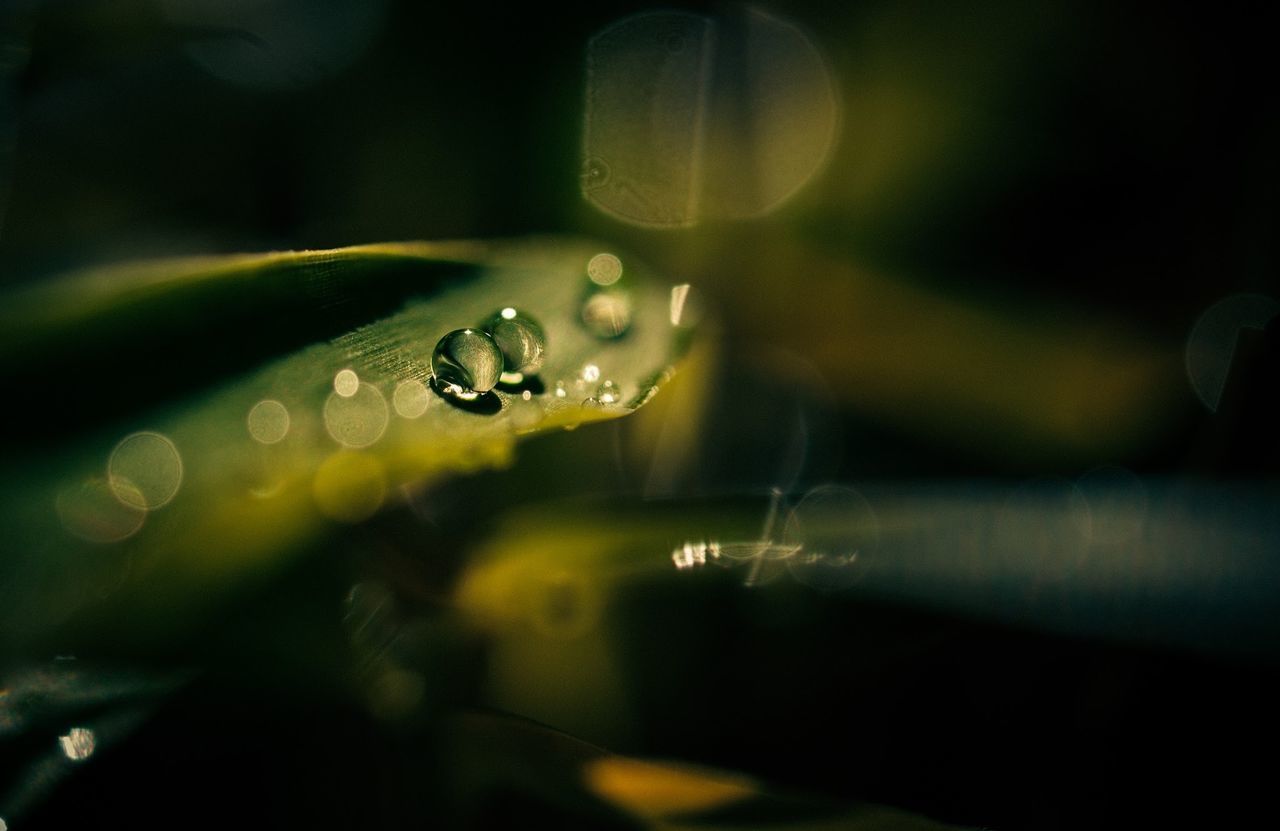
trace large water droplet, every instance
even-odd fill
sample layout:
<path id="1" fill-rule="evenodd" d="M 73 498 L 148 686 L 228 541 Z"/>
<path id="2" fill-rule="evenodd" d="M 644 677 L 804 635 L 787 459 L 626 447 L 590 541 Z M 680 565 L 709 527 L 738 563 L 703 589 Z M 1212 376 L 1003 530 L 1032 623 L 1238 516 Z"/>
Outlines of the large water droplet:
<path id="1" fill-rule="evenodd" d="M 503 369 L 503 355 L 493 337 L 483 331 L 469 328 L 452 331 L 439 340 L 432 355 L 431 364 L 436 390 L 464 401 L 473 401 L 493 388 L 498 382 Z"/>
<path id="2" fill-rule="evenodd" d="M 506 307 L 487 318 L 482 328 L 491 335 L 502 354 L 503 362 L 502 381 L 518 384 L 526 373 L 533 373 L 542 367 L 545 356 L 546 337 L 542 326 L 528 314 L 513 307 Z"/>
<path id="3" fill-rule="evenodd" d="M 603 339 L 612 339 L 620 337 L 629 330 L 632 320 L 632 302 L 628 293 L 620 290 L 596 291 L 588 296 L 581 309 L 581 319 L 588 330 L 597 337 Z"/>

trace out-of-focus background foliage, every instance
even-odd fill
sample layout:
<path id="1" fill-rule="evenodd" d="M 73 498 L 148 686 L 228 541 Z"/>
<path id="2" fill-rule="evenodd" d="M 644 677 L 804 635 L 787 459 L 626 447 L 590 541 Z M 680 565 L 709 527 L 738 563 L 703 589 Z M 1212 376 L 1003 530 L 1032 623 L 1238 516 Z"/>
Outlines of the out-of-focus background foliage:
<path id="1" fill-rule="evenodd" d="M 1264 803 L 1266 774 L 1246 751 L 1274 748 L 1277 644 L 1273 526 L 1264 526 L 1277 472 L 1277 106 L 1266 93 L 1274 34 L 1242 4 L 860 2 L 679 5 L 677 33 L 657 42 L 669 58 L 714 29 L 717 45 L 778 46 L 759 72 L 747 47 L 692 85 L 646 58 L 653 33 L 616 24 L 653 9 L 638 3 L 440 4 L 390 0 L 10 0 L 0 7 L 0 292 L 84 266 L 158 256 L 331 247 L 376 241 L 575 233 L 694 290 L 702 331 L 680 376 L 635 416 L 526 443 L 512 466 L 416 493 L 359 528 L 336 528 L 295 568 L 230 600 L 215 620 L 173 642 L 120 643 L 67 634 L 66 654 L 0 656 L 0 697 L 81 684 L 116 692 L 70 708 L 115 740 L 78 766 L 42 756 L 73 724 L 58 713 L 0 748 L 0 784 L 2 828 L 186 823 L 184 811 L 235 824 L 409 828 L 439 822 L 507 827 L 527 817 L 593 823 L 515 775 L 465 801 L 441 715 L 465 704 L 515 712 L 617 751 L 741 770 L 797 794 L 887 804 L 947 823 L 1004 828 L 1143 827 L 1172 820 L 1223 823 Z M 746 587 L 742 569 L 676 571 L 670 550 L 710 534 L 758 536 L 773 487 L 793 506 L 813 487 L 835 482 L 863 493 L 932 493 L 879 520 L 881 540 L 946 513 L 1017 517 L 1014 548 L 1047 558 L 1091 496 L 1127 496 L 1115 515 L 1147 530 L 1107 542 L 1120 566 L 1087 573 L 1135 585 L 1133 607 L 1096 618 L 1086 600 L 1045 609 L 1034 597 L 1092 597 L 1048 565 L 1011 614 L 973 588 L 992 574 L 959 567 L 953 588 L 868 595 L 788 577 Z M 6 383 L 4 406 L 27 427 L 3 437 L 11 463 L 56 453 L 89 418 L 38 417 L 42 404 Z M 999 535 L 979 522 L 950 524 L 924 546 L 963 559 Z M 636 107 L 615 106 L 604 61 L 632 48 Z M 705 135 L 662 120 L 653 101 L 701 112 L 714 101 Z M 700 192 L 699 209 L 672 222 L 637 222 L 636 206 L 691 205 L 683 188 Z M 602 205 L 624 174 L 654 188 L 619 212 Z M 698 150 L 687 181 L 644 182 L 644 172 Z M 801 187 L 787 200 L 759 199 L 772 175 Z M 79 402 L 123 419 L 131 401 Z M 182 373 L 156 342 L 153 371 Z M 603 160 L 594 142 L 630 155 Z M 1135 566 L 1159 560 L 1158 579 Z"/>

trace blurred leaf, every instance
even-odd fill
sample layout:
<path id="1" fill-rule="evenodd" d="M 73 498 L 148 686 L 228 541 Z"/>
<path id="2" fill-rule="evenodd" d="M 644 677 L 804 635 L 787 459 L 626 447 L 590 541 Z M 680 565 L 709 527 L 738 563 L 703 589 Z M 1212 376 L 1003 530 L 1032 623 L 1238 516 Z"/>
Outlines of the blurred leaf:
<path id="1" fill-rule="evenodd" d="M 780 794 L 747 776 L 679 763 L 639 759 L 613 753 L 560 732 L 524 720 L 489 715 L 464 714 L 449 722 L 450 769 L 457 782 L 452 792 L 464 802 L 464 812 L 471 814 L 492 801 L 494 793 L 517 792 L 565 812 L 579 822 L 587 818 L 604 827 L 699 828 L 767 828 L 797 831 L 822 829 L 936 831 L 950 827 L 883 806 L 867 804 L 846 805 L 804 796 Z"/>
<path id="2" fill-rule="evenodd" d="M 402 486 L 427 484 L 447 475 L 507 464 L 518 435 L 622 416 L 647 400 L 672 370 L 685 337 L 670 324 L 668 292 L 628 261 L 632 327 L 618 340 L 600 340 L 581 324 L 586 262 L 601 249 L 580 241 L 532 240 L 508 243 L 382 244 L 333 250 L 177 260 L 92 271 L 45 283 L 4 300 L 3 323 L 10 337 L 0 349 L 0 364 L 10 378 L 11 450 L 3 479 L 5 544 L 0 562 L 5 640 L 21 646 L 112 594 L 109 613 L 86 617 L 143 640 L 166 640 L 235 583 L 268 574 L 336 521 L 358 521 L 399 495 Z M 511 304 L 541 320 L 549 339 L 541 375 L 464 408 L 428 389 L 431 350 L 445 332 L 473 325 Z M 606 379 L 620 392 L 613 405 L 583 406 Z M 337 395 L 334 376 L 348 368 L 359 377 L 356 395 Z M 116 421 L 95 422 L 99 399 L 125 413 Z M 254 441 L 249 415 L 264 400 L 260 437 L 279 441 Z M 45 418 L 61 423 L 41 431 Z"/>

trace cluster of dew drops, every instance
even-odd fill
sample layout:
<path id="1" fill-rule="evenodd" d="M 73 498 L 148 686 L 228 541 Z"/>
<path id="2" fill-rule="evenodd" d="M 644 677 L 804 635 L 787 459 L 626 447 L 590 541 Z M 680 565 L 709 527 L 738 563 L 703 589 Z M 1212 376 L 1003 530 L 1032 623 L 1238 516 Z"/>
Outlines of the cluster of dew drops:
<path id="1" fill-rule="evenodd" d="M 453 330 L 442 337 L 436 345 L 431 358 L 432 386 L 441 396 L 463 402 L 475 402 L 497 387 L 505 387 L 520 392 L 519 402 L 532 402 L 532 381 L 544 364 L 547 347 L 545 330 L 533 315 L 520 308 L 508 306 L 493 313 L 476 327 Z M 630 328 L 632 312 L 630 292 L 621 283 L 623 268 L 621 260 L 611 253 L 600 253 L 590 259 L 585 269 L 589 281 L 580 308 L 580 322 L 591 334 L 603 341 L 621 338 Z M 573 382 L 556 381 L 552 393 L 558 400 L 583 394 L 594 387 L 594 393 L 582 400 L 583 408 L 599 408 L 615 405 L 621 401 L 621 388 L 615 381 L 602 379 L 598 365 L 588 363 Z"/>

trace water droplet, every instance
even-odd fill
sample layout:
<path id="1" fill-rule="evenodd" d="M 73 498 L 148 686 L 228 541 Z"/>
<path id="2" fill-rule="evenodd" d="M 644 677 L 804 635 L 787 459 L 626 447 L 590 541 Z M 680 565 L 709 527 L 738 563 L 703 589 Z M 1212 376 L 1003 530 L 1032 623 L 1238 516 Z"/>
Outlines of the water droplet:
<path id="1" fill-rule="evenodd" d="M 482 394 L 491 390 L 498 382 L 503 369 L 503 355 L 494 338 L 484 331 L 469 328 L 452 331 L 440 339 L 432 355 L 431 365 L 437 391 L 464 401 L 474 401 Z"/>
<path id="2" fill-rule="evenodd" d="M 600 339 L 612 339 L 622 336 L 630 328 L 632 317 L 632 304 L 629 294 L 623 291 L 611 290 L 594 292 L 586 299 L 581 310 L 581 318 L 584 324 L 591 333 Z"/>
<path id="3" fill-rule="evenodd" d="M 590 259 L 587 266 L 587 274 L 592 282 L 600 286 L 611 286 L 621 278 L 623 271 L 622 261 L 616 256 L 610 253 L 600 253 Z"/>
<path id="4" fill-rule="evenodd" d="M 503 382 L 520 383 L 525 373 L 533 373 L 542 367 L 545 356 L 546 337 L 542 326 L 528 314 L 513 307 L 507 307 L 490 316 L 483 325 L 483 329 L 491 336 L 501 352 L 503 361 Z"/>
<path id="5" fill-rule="evenodd" d="M 608 405 L 613 405 L 621 402 L 621 389 L 618 384 L 611 380 L 604 380 L 597 389 L 595 397 L 601 404 Z"/>
<path id="6" fill-rule="evenodd" d="M 604 406 L 600 400 L 594 397 L 590 397 L 583 400 L 580 405 L 583 409 L 592 410 L 598 410 L 603 409 Z"/>
<path id="7" fill-rule="evenodd" d="M 154 432 L 139 432 L 126 437 L 114 449 L 108 461 L 108 480 L 117 498 L 130 507 L 146 510 L 152 510 L 165 506 L 176 494 L 183 479 L 183 464 L 177 448 L 169 438 Z"/>
<path id="8" fill-rule="evenodd" d="M 600 371 L 598 366 L 594 364 L 587 364 L 583 369 L 581 373 L 581 379 L 586 382 L 590 383 L 594 383 L 599 380 L 600 375 Z"/>
<path id="9" fill-rule="evenodd" d="M 822 590 L 834 590 L 849 587 L 862 579 L 879 541 L 878 522 L 870 506 L 858 491 L 845 486 L 825 485 L 810 490 L 787 518 L 783 544 L 796 547 L 794 554 L 786 562 L 793 576 L 801 582 Z"/>
<path id="10" fill-rule="evenodd" d="M 339 395 L 343 397 L 351 397 L 357 392 L 359 385 L 359 378 L 356 372 L 350 369 L 344 369 L 336 373 L 333 382 L 334 391 Z"/>
<path id="11" fill-rule="evenodd" d="M 58 738 L 59 745 L 64 755 L 72 761 L 82 761 L 89 758 L 94 752 L 96 745 L 96 737 L 93 731 L 87 728 L 75 727 L 66 734 Z"/>
<path id="12" fill-rule="evenodd" d="M 333 439 L 344 446 L 357 448 L 370 446 L 380 439 L 388 426 L 389 418 L 388 406 L 381 392 L 370 384 L 362 383 L 350 397 L 344 397 L 335 392 L 329 395 L 324 406 L 323 416 L 326 429 Z"/>
<path id="13" fill-rule="evenodd" d="M 555 398 L 562 399 L 566 398 L 568 394 L 566 386 L 564 381 L 560 380 L 555 382 L 554 392 Z"/>
<path id="14" fill-rule="evenodd" d="M 273 444 L 282 440 L 288 432 L 290 425 L 290 418 L 287 408 L 279 401 L 268 399 L 259 402 L 252 407 L 247 417 L 247 427 L 252 438 L 263 444 Z"/>

